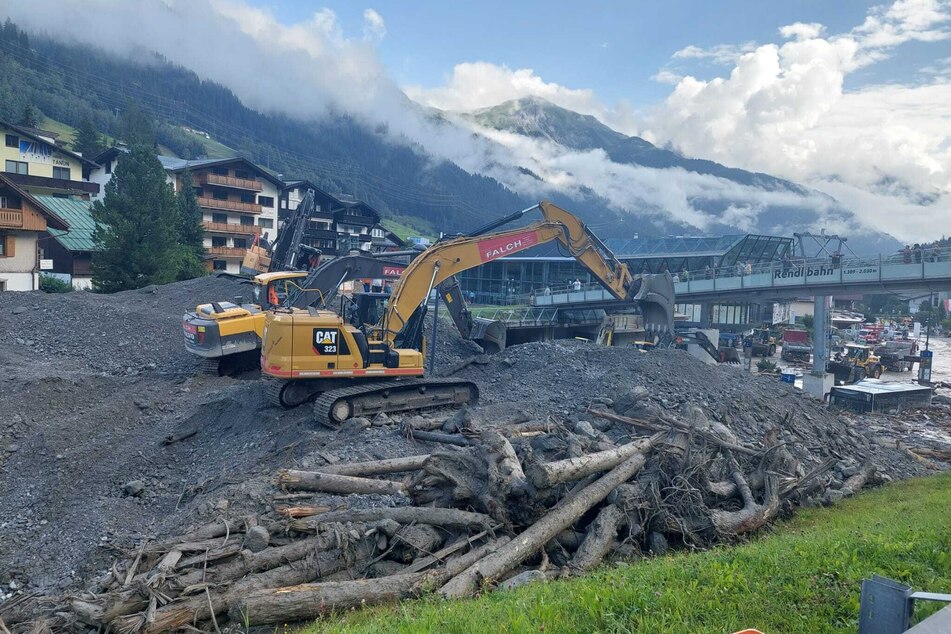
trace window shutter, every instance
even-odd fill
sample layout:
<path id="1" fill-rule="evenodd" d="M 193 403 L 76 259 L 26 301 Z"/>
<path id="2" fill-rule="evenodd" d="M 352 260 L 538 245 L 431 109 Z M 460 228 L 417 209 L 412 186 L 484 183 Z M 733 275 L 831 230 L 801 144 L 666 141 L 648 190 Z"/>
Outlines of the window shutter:
<path id="1" fill-rule="evenodd" d="M 4 237 L 6 242 L 5 247 L 5 257 L 15 257 L 15 235 L 8 235 Z"/>

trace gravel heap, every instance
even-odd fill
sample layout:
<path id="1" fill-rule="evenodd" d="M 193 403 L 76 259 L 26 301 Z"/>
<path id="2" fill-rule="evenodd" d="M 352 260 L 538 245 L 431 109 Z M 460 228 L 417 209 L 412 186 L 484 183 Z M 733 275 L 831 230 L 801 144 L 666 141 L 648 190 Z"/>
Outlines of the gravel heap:
<path id="1" fill-rule="evenodd" d="M 206 278 L 113 295 L 0 293 L 0 361 L 7 370 L 0 380 L 0 597 L 23 588 L 45 591 L 82 587 L 116 558 L 117 549 L 129 551 L 146 538 L 174 535 L 218 517 L 271 511 L 275 469 L 319 466 L 328 462 L 376 459 L 430 452 L 435 445 L 405 439 L 399 426 L 419 415 L 395 415 L 333 431 L 316 425 L 311 407 L 279 410 L 266 404 L 261 380 L 253 375 L 237 379 L 200 376 L 197 362 L 182 348 L 181 314 L 203 301 L 232 298 L 248 288 L 226 279 Z M 760 443 L 766 430 L 780 424 L 783 435 L 810 449 L 810 460 L 830 449 L 845 463 L 873 460 L 887 478 L 900 478 L 927 472 L 927 465 L 896 445 L 893 435 L 880 440 L 862 419 L 834 414 L 777 380 L 743 374 L 734 368 L 708 366 L 680 351 L 641 352 L 630 348 L 601 348 L 583 342 L 563 341 L 520 345 L 454 374 L 478 382 L 483 397 L 471 413 L 489 425 L 511 420 L 516 412 L 531 420 L 589 421 L 596 429 L 615 433 L 585 411 L 592 403 L 616 401 L 637 386 L 645 387 L 656 407 L 674 409 L 694 403 L 725 424 L 744 442 Z M 460 338 L 447 320 L 440 328 L 437 374 L 482 351 Z M 353 496 L 328 501 L 335 505 L 374 505 L 382 502 Z M 424 413 L 427 419 L 448 418 L 450 411 Z"/>

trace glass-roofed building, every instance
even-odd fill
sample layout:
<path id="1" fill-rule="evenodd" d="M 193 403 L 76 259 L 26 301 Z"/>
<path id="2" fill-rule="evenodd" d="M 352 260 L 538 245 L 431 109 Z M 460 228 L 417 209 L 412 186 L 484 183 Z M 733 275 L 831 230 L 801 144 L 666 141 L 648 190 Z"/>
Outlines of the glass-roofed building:
<path id="1" fill-rule="evenodd" d="M 635 273 L 654 273 L 666 271 L 677 274 L 687 271 L 697 275 L 706 271 L 708 266 L 711 271 L 729 270 L 747 262 L 754 266 L 783 258 L 786 254 L 793 255 L 793 238 L 749 234 L 706 237 L 605 238 L 604 244 Z M 563 250 L 558 243 L 552 242 L 509 257 L 503 258 L 464 272 L 458 276 L 463 290 L 474 294 L 476 303 L 505 304 L 514 297 L 543 289 L 547 286 L 553 289 L 566 286 L 577 279 L 584 283 L 592 281 L 590 274 Z"/>

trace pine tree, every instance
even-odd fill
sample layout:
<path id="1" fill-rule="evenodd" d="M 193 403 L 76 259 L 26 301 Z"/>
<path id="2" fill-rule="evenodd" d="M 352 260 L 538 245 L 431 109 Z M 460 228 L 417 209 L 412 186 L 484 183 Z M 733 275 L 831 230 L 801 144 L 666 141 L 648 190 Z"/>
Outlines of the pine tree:
<path id="1" fill-rule="evenodd" d="M 95 253 L 92 264 L 94 288 L 100 292 L 112 292 L 143 287 L 150 284 L 162 284 L 175 280 L 181 268 L 181 248 L 178 244 L 178 211 L 174 192 L 166 180 L 166 174 L 150 145 L 134 145 L 130 151 L 120 157 L 111 179 L 106 185 L 104 199 L 93 204 L 92 215 L 97 224 L 93 239 L 100 250 Z"/>
<path id="2" fill-rule="evenodd" d="M 179 280 L 188 279 L 199 276 L 205 273 L 202 263 L 204 252 L 204 230 L 202 226 L 202 213 L 198 204 L 190 173 L 186 170 L 182 175 L 182 184 L 176 197 L 177 207 L 177 224 L 178 242 L 182 249 L 179 271 L 177 276 Z"/>
<path id="3" fill-rule="evenodd" d="M 136 102 L 130 101 L 121 113 L 119 136 L 129 145 L 143 145 L 152 147 L 156 145 L 155 129 L 151 120 Z"/>
<path id="4" fill-rule="evenodd" d="M 18 121 L 18 125 L 33 128 L 39 127 L 39 113 L 36 108 L 31 102 L 25 105 Z"/>
<path id="5" fill-rule="evenodd" d="M 90 117 L 85 116 L 77 129 L 76 135 L 72 145 L 73 150 L 79 153 L 85 158 L 92 159 L 106 149 L 102 139 Z"/>

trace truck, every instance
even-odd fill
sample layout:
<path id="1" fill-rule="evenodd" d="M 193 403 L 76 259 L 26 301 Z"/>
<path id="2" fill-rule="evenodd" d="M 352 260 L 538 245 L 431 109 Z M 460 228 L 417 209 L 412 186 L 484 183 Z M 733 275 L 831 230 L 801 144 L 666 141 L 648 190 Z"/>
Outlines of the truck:
<path id="1" fill-rule="evenodd" d="M 917 341 L 909 339 L 895 339 L 883 343 L 875 348 L 874 352 L 879 358 L 882 365 L 886 370 L 900 372 L 907 370 L 911 370 L 915 361 L 919 359 L 918 355 L 919 353 Z"/>
<path id="2" fill-rule="evenodd" d="M 781 358 L 783 361 L 808 363 L 811 359 L 812 347 L 809 342 L 808 332 L 801 330 L 791 330 L 785 330 L 782 336 L 782 347 Z"/>

